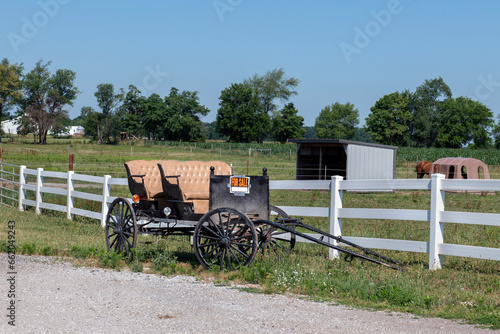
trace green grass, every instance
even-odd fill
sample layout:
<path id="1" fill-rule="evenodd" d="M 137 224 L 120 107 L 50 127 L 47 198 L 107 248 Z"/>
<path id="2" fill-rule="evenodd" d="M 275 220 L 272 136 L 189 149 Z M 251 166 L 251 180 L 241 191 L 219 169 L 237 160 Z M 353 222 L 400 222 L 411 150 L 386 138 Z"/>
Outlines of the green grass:
<path id="1" fill-rule="evenodd" d="M 99 224 L 92 220 L 80 219 L 73 221 L 66 220 L 63 214 L 46 211 L 41 215 L 36 215 L 33 210 L 22 212 L 0 205 L 1 222 L 16 221 L 16 244 L 18 253 L 66 256 L 74 258 L 77 263 L 119 269 L 127 266 L 132 270 L 168 275 L 181 274 L 195 275 L 201 278 L 209 277 L 221 283 L 229 281 L 259 284 L 263 293 L 275 293 L 290 292 L 307 296 L 311 299 L 345 304 L 359 307 L 409 312 L 417 315 L 459 319 L 495 328 L 500 328 L 500 263 L 493 261 L 444 256 L 443 269 L 436 271 L 428 271 L 428 255 L 406 252 L 380 251 L 385 255 L 410 265 L 409 273 L 396 272 L 370 263 L 335 261 L 329 260 L 327 249 L 318 245 L 298 244 L 295 250 L 285 257 L 258 254 L 255 261 L 249 266 L 233 272 L 206 271 L 201 268 L 194 255 L 188 237 L 179 236 L 169 237 L 153 245 L 139 245 L 130 259 L 124 259 L 119 254 L 105 252 L 104 232 Z M 344 235 L 428 241 L 428 224 L 420 222 L 380 221 L 345 219 L 343 223 Z M 345 206 L 392 207 L 402 205 L 408 208 L 416 208 L 427 204 L 428 193 L 408 194 L 346 194 L 344 200 Z M 445 242 L 469 244 L 481 246 L 498 247 L 500 232 L 498 228 L 452 224 L 445 224 Z M 490 212 L 496 210 L 497 194 L 483 197 L 475 195 L 453 194 L 447 196 L 447 205 L 460 209 L 477 206 L 480 199 L 484 210 Z M 320 207 L 328 202 L 328 192 L 300 192 L 304 205 L 313 204 Z M 327 219 L 307 217 L 307 222 L 323 229 L 329 228 Z M 295 194 L 291 197 L 281 196 L 280 203 L 290 205 L 300 196 Z M 6 223 L 0 233 L 0 240 L 7 240 Z M 153 236 L 141 236 L 141 240 L 153 241 Z M 6 242 L 0 241 L 1 249 L 6 251 Z M 270 197 L 274 204 L 274 193 Z"/>
<path id="2" fill-rule="evenodd" d="M 290 292 L 308 296 L 312 299 L 375 309 L 408 312 L 422 316 L 464 319 L 469 322 L 500 329 L 500 262 L 444 256 L 442 270 L 428 271 L 428 254 L 391 251 L 380 251 L 385 255 L 409 265 L 411 269 L 407 274 L 386 269 L 371 263 L 332 261 L 328 259 L 328 250 L 318 245 L 300 244 L 288 256 L 277 258 L 272 255 L 259 253 L 251 265 L 232 272 L 207 271 L 202 269 L 193 253 L 188 237 L 172 236 L 153 245 L 140 244 L 129 259 L 106 251 L 103 228 L 94 220 L 77 217 L 72 221 L 66 219 L 65 214 L 43 210 L 43 215 L 35 215 L 33 207 L 26 212 L 0 205 L 0 250 L 7 251 L 7 221 L 16 221 L 16 244 L 18 253 L 65 256 L 80 264 L 121 269 L 127 267 L 134 271 L 168 275 L 181 274 L 193 275 L 203 278 L 209 277 L 222 284 L 232 281 L 258 284 L 264 293 Z M 75 153 L 75 171 L 82 174 L 125 176 L 123 161 L 138 159 L 221 160 L 232 164 L 236 174 L 246 174 L 248 159 L 250 174 L 257 174 L 266 166 L 272 179 L 295 179 L 295 154 L 278 153 L 269 155 L 256 153 L 249 159 L 247 147 L 236 148 L 232 145 L 230 155 L 228 144 L 209 143 L 203 144 L 147 143 L 143 145 L 117 145 L 101 146 L 86 144 L 81 140 L 39 146 L 15 143 L 2 144 L 4 162 L 15 164 L 24 164 L 31 168 L 43 167 L 47 170 L 67 171 L 68 153 Z M 429 241 L 429 227 L 427 222 L 344 219 L 342 223 L 343 234 L 349 236 Z M 409 191 L 385 194 L 364 194 L 344 193 L 342 206 L 356 208 L 396 208 L 428 210 L 430 201 L 428 191 Z M 457 224 L 445 224 L 445 242 L 499 248 L 500 227 Z M 498 213 L 500 194 L 484 195 L 463 194 L 445 194 L 445 210 L 456 211 Z M 273 205 L 328 207 L 331 200 L 328 191 L 293 191 L 271 190 L 270 201 Z M 409 162 L 416 158 L 433 160 L 431 153 L 422 149 L 407 149 L 411 154 L 400 148 L 398 152 L 397 178 L 415 177 Z M 328 230 L 328 218 L 305 217 L 305 222 L 321 229 Z M 79 199 L 75 207 L 100 211 L 100 203 Z M 44 201 L 65 206 L 64 196 L 45 194 Z M 126 186 L 112 187 L 112 196 L 130 196 Z M 102 190 L 88 186 L 76 189 L 100 194 Z M 141 240 L 154 241 L 153 236 L 141 236 Z M 448 156 L 456 152 L 442 151 L 438 154 Z M 460 150 L 461 156 L 466 156 L 470 150 Z M 45 182 L 56 181 L 45 178 Z M 84 181 L 76 184 L 85 186 Z"/>
<path id="3" fill-rule="evenodd" d="M 397 153 L 398 161 L 407 161 L 414 162 L 423 160 L 430 161 L 435 161 L 441 158 L 450 157 L 474 158 L 482 161 L 488 165 L 500 165 L 500 150 L 494 149 L 468 149 L 460 148 L 462 149 L 439 148 L 424 148 L 398 147 Z"/>

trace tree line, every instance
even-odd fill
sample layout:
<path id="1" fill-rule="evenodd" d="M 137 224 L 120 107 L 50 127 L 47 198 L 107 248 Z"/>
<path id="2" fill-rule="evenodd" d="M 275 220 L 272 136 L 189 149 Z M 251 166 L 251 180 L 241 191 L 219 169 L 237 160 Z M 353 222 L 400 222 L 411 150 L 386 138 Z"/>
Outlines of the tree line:
<path id="1" fill-rule="evenodd" d="M 468 97 L 459 96 L 453 99 L 451 90 L 441 77 L 426 81 L 413 92 L 406 90 L 402 92 L 395 92 L 384 96 L 376 102 L 366 120 L 366 128 L 376 141 L 385 144 L 404 146 L 458 148 L 468 146 L 479 148 L 487 148 L 495 145 L 500 149 L 500 122 L 495 124 L 492 111 L 483 104 Z"/>
<path id="2" fill-rule="evenodd" d="M 216 120 L 209 124 L 201 122 L 201 116 L 205 116 L 211 111 L 201 104 L 196 91 L 180 91 L 172 86 L 168 95 L 163 97 L 157 94 L 144 97 L 137 87 L 130 85 L 127 90 L 117 89 L 110 83 L 97 84 L 95 95 L 97 108 L 83 106 L 78 121 L 84 127 L 86 136 L 92 138 L 96 143 L 103 144 L 123 138 L 200 142 L 209 139 L 217 138 L 232 142 L 260 142 L 271 140 L 283 143 L 290 138 L 312 138 L 347 139 L 401 146 L 436 147 L 500 147 L 500 120 L 496 125 L 491 110 L 481 103 L 466 97 L 453 98 L 449 86 L 440 78 L 427 80 L 413 92 L 407 90 L 384 95 L 371 108 L 364 127 L 359 127 L 359 112 L 353 104 L 335 102 L 324 107 L 317 116 L 313 127 L 304 127 L 304 119 L 290 99 L 298 94 L 299 79 L 287 76 L 281 68 L 271 70 L 262 75 L 256 74 L 238 83 L 234 83 L 221 91 Z M 38 61 L 30 72 L 23 74 L 23 64 L 11 64 L 5 57 L 0 64 L 0 116 L 2 120 L 9 116 L 9 110 L 13 109 L 21 116 L 18 129 L 19 134 L 32 134 L 35 142 L 45 144 L 49 130 L 56 134 L 64 131 L 70 123 L 67 108 L 73 105 L 80 92 L 75 85 L 76 72 L 61 68 L 52 73 L 49 69 L 51 62 Z"/>

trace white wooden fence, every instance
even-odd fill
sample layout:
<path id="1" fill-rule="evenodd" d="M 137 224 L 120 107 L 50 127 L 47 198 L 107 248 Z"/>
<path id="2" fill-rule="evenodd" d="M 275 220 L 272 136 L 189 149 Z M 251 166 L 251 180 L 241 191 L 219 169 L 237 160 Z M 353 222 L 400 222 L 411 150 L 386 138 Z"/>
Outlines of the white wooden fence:
<path id="1" fill-rule="evenodd" d="M 500 214 L 445 211 L 444 205 L 445 191 L 486 191 L 491 192 L 500 191 L 500 180 L 446 180 L 442 174 L 433 174 L 431 179 L 364 180 L 344 180 L 339 176 L 334 176 L 331 181 L 270 181 L 270 189 L 291 190 L 331 190 L 331 200 L 330 207 L 303 207 L 289 206 L 281 208 L 290 215 L 297 216 L 330 217 L 330 234 L 338 236 L 342 235 L 342 218 L 402 220 L 429 222 L 429 242 L 404 240 L 352 237 L 342 236 L 347 240 L 360 244 L 367 248 L 384 249 L 425 253 L 429 254 L 429 270 L 441 269 L 443 255 L 467 257 L 500 261 L 500 248 L 492 248 L 451 244 L 445 243 L 443 232 L 445 223 L 452 223 L 496 226 L 500 228 Z M 34 206 L 37 213 L 44 209 L 66 212 L 69 220 L 74 214 L 97 219 L 104 225 L 109 204 L 117 197 L 111 196 L 111 185 L 128 185 L 126 178 L 113 178 L 108 175 L 101 177 L 78 174 L 71 172 L 66 173 L 45 171 L 41 168 L 34 170 L 19 166 L 19 210 L 24 210 L 25 205 Z M 384 209 L 342 208 L 342 191 L 382 191 L 386 190 L 430 190 L 431 203 L 428 210 Z M 102 195 L 93 194 L 75 190 L 74 181 L 83 181 L 102 185 Z M 74 198 L 81 198 L 102 203 L 101 212 L 94 212 L 74 207 Z M 43 202 L 43 193 L 57 194 L 66 197 L 66 206 Z M 43 177 L 66 179 L 66 189 L 44 186 Z M 35 191 L 35 200 L 27 200 L 26 195 L 27 190 Z M 28 175 L 36 176 L 36 184 L 27 184 L 26 179 Z M 339 258 L 338 251 L 330 250 L 330 258 Z"/>

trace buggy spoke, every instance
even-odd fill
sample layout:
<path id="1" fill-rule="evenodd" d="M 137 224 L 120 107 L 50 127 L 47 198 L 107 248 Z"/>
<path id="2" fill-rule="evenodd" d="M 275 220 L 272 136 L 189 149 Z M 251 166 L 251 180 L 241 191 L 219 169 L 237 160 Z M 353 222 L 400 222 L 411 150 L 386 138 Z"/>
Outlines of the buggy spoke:
<path id="1" fill-rule="evenodd" d="M 112 248 L 117 241 L 118 239 L 118 237 L 116 237 L 116 239 L 115 237 L 110 245 L 110 248 Z"/>
<path id="2" fill-rule="evenodd" d="M 200 237 L 201 237 L 212 240 L 218 240 L 219 238 L 217 237 L 204 235 L 200 235 Z"/>
<path id="3" fill-rule="evenodd" d="M 241 228 L 236 231 L 233 235 L 243 235 L 245 231 L 249 229 L 250 228 L 246 225 L 243 225 Z"/>
<path id="4" fill-rule="evenodd" d="M 288 250 L 280 244 L 275 240 L 274 239 L 271 243 L 271 245 L 275 251 L 276 251 L 276 250 L 275 246 L 286 252 Z"/>
<path id="5" fill-rule="evenodd" d="M 248 235 L 244 235 L 240 236 L 231 238 L 231 240 L 236 241 L 238 241 L 244 239 L 249 239 L 250 236 Z"/>
<path id="6" fill-rule="evenodd" d="M 123 232 L 123 235 L 129 237 L 133 237 L 133 233 L 127 232 Z"/>
<path id="7" fill-rule="evenodd" d="M 132 245 L 128 239 L 129 238 L 124 238 L 124 239 L 126 242 L 130 247 L 131 249 L 132 247 Z"/>
<path id="8" fill-rule="evenodd" d="M 234 250 L 235 250 L 244 257 L 247 258 L 249 257 L 249 255 L 241 250 L 233 246 L 231 246 L 231 251 Z"/>
<path id="9" fill-rule="evenodd" d="M 232 266 L 231 262 L 230 253 L 228 249 L 225 249 L 225 250 L 227 257 L 228 264 L 229 268 L 229 270 L 232 270 Z"/>
<path id="10" fill-rule="evenodd" d="M 199 246 L 200 248 L 204 248 L 212 246 L 215 246 L 219 244 L 218 242 L 213 242 L 211 243 L 206 243 Z"/>
<path id="11" fill-rule="evenodd" d="M 203 255 L 203 258 L 205 258 L 209 255 L 213 253 L 214 253 L 215 250 L 217 250 L 217 253 L 212 257 L 217 258 L 219 257 L 220 249 L 220 247 L 214 247 L 214 248 Z"/>
<path id="12" fill-rule="evenodd" d="M 252 246 L 251 244 L 245 243 L 238 243 L 234 242 L 231 244 L 241 247 L 251 248 Z"/>
<path id="13" fill-rule="evenodd" d="M 230 231 L 228 234 L 231 235 L 233 234 L 234 230 L 239 223 L 241 219 L 239 216 L 238 219 L 236 222 L 234 222 Z"/>
<path id="14" fill-rule="evenodd" d="M 225 231 L 223 219 L 221 212 L 218 212 L 218 221 L 222 230 L 219 230 L 219 231 L 221 235 L 225 235 Z M 216 225 L 217 227 L 217 224 Z"/>
<path id="15" fill-rule="evenodd" d="M 213 235 L 221 235 L 221 233 L 218 233 L 214 231 L 207 226 L 206 226 L 201 227 L 205 230 L 207 230 Z"/>
<path id="16" fill-rule="evenodd" d="M 241 264 L 240 260 L 238 258 L 237 254 L 234 253 L 234 250 L 239 251 L 233 247 L 229 248 L 230 253 L 232 254 L 238 264 L 239 267 Z M 247 258 L 247 255 L 243 253 L 243 257 Z"/>
<path id="17" fill-rule="evenodd" d="M 220 257 L 220 265 L 219 269 L 222 271 L 224 267 L 224 262 L 226 251 L 226 249 L 224 248 L 222 248 L 222 255 Z"/>
<path id="18" fill-rule="evenodd" d="M 218 225 L 218 224 L 215 223 L 211 217 L 208 220 L 209 226 L 210 224 L 210 223 L 215 226 L 215 227 L 217 231 L 218 232 L 214 234 L 217 234 L 222 235 L 223 233 L 220 229 Z M 205 226 L 203 227 L 207 228 L 209 227 Z"/>
<path id="19" fill-rule="evenodd" d="M 111 215 L 110 216 L 110 220 L 111 218 L 113 222 L 115 227 L 117 226 L 117 222 L 115 216 Z"/>

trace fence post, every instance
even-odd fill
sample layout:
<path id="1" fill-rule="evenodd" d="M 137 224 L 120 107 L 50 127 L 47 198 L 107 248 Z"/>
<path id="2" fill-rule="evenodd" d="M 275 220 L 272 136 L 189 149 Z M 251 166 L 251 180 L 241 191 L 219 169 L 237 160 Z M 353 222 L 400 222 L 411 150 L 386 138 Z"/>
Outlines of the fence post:
<path id="1" fill-rule="evenodd" d="M 38 215 L 42 213 L 41 212 L 40 205 L 43 200 L 42 191 L 41 193 L 41 188 L 43 185 L 43 178 L 42 176 L 43 168 L 37 168 L 36 190 L 36 202 L 35 211 Z"/>
<path id="2" fill-rule="evenodd" d="M 111 177 L 110 175 L 106 175 L 104 176 L 103 189 L 103 194 L 102 209 L 102 213 L 101 224 L 104 228 L 109 206 L 107 202 L 110 195 L 110 189 L 109 180 Z"/>
<path id="3" fill-rule="evenodd" d="M 444 210 L 444 204 L 445 194 L 441 187 L 442 182 L 445 178 L 445 175 L 437 173 L 431 175 L 431 192 L 430 215 L 429 263 L 429 269 L 432 270 L 441 269 L 442 265 L 442 255 L 440 255 L 440 247 L 443 242 L 443 237 L 444 223 L 440 222 L 441 214 Z"/>
<path id="4" fill-rule="evenodd" d="M 26 192 L 24 188 L 25 183 L 26 185 L 26 179 L 25 172 L 26 166 L 22 164 L 19 168 L 19 200 L 18 205 L 19 211 L 23 211 L 25 210 L 25 206 L 23 204 L 24 201 L 26 196 Z"/>
<path id="5" fill-rule="evenodd" d="M 67 219 L 68 219 L 72 220 L 72 216 L 71 212 L 74 206 L 74 200 L 72 194 L 74 190 L 74 181 L 72 177 L 74 173 L 74 171 L 70 170 L 67 174 Z"/>
<path id="6" fill-rule="evenodd" d="M 340 182 L 344 178 L 341 176 L 332 176 L 330 186 L 331 193 L 330 214 L 330 234 L 337 236 L 341 236 L 341 219 L 339 216 L 339 209 L 342 208 L 342 190 L 340 190 Z M 340 251 L 330 248 L 329 251 L 329 259 L 340 259 Z M 329 240 L 328 242 L 336 246 L 339 244 L 336 240 Z"/>

